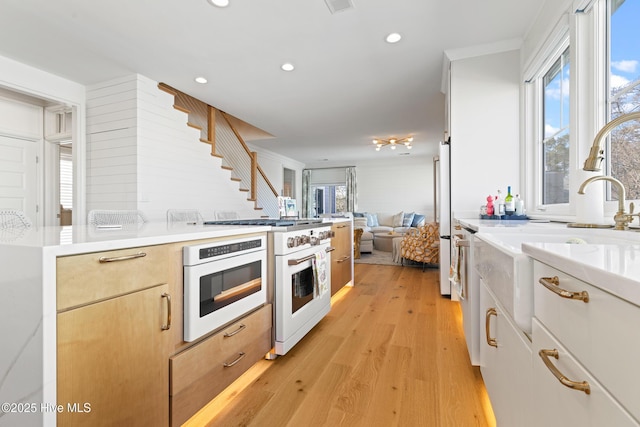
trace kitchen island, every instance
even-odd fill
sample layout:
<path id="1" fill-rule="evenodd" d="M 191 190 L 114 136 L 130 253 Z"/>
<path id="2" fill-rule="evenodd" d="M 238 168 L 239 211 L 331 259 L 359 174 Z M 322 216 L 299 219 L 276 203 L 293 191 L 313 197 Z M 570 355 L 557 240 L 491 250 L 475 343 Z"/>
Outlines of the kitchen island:
<path id="1" fill-rule="evenodd" d="M 0 300 L 0 333 L 3 351 L 0 355 L 0 395 L 5 405 L 0 413 L 0 426 L 55 426 L 58 413 L 73 410 L 77 412 L 91 412 L 91 402 L 57 402 L 57 354 L 58 326 L 57 263 L 60 258 L 98 252 L 117 251 L 130 248 L 149 247 L 154 248 L 169 245 L 179 249 L 179 242 L 190 242 L 249 234 L 265 234 L 271 227 L 261 226 L 214 226 L 188 225 L 170 226 L 164 223 L 148 223 L 132 229 L 98 229 L 86 226 L 64 227 L 37 227 L 3 235 L 0 244 L 1 271 L 0 286 L 2 293 Z M 165 273 L 165 280 L 176 282 L 175 278 L 181 275 L 181 259 L 175 248 L 168 265 L 159 266 Z M 179 345 L 173 343 L 179 339 L 170 337 L 166 353 L 172 354 Z M 80 276 L 77 281 L 87 280 L 87 286 L 93 285 L 90 276 Z M 175 289 L 176 283 L 167 283 L 166 289 Z M 177 321 L 174 329 L 180 329 L 181 321 Z M 118 330 L 112 330 L 113 336 L 118 335 Z M 167 260 L 160 255 L 158 260 Z M 114 319 L 107 317 L 106 323 Z"/>

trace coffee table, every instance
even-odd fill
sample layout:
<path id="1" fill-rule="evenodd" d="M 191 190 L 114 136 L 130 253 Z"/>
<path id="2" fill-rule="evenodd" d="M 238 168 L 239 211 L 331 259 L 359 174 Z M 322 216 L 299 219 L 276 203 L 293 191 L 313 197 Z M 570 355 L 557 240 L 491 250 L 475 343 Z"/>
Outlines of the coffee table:
<path id="1" fill-rule="evenodd" d="M 398 233 L 390 234 L 386 232 L 384 233 L 374 233 L 374 248 L 381 251 L 392 252 L 392 243 L 394 238 L 401 237 Z"/>

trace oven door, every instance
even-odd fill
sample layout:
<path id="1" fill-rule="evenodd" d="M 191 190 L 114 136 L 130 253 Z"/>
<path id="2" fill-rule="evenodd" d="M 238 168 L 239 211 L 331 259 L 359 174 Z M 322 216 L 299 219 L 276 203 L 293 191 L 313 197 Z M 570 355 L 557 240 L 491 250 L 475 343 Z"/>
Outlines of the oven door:
<path id="1" fill-rule="evenodd" d="M 274 293 L 275 305 L 275 352 L 280 355 L 284 354 L 309 332 L 330 310 L 331 286 L 330 280 L 331 274 L 331 260 L 329 244 L 323 244 L 302 250 L 290 255 L 276 257 L 276 277 Z M 322 287 L 315 276 L 313 262 L 314 255 L 321 250 L 326 253 L 325 265 L 326 283 Z"/>
<path id="2" fill-rule="evenodd" d="M 184 340 L 189 342 L 217 329 L 250 311 L 266 303 L 266 249 L 250 253 L 213 261 L 197 265 L 184 267 Z"/>

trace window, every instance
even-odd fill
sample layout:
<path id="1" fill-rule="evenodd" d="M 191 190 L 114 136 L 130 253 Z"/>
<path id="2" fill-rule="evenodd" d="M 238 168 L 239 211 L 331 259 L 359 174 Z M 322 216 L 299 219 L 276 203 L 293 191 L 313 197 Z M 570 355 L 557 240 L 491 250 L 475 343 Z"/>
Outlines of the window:
<path id="1" fill-rule="evenodd" d="M 640 37 L 640 26 L 638 26 L 638 16 L 640 16 L 640 0 L 613 0 L 609 2 L 608 17 L 608 92 L 609 120 L 614 119 L 623 114 L 640 111 L 640 50 L 638 50 L 638 41 Z M 640 163 L 640 122 L 636 120 L 624 123 L 611 132 L 607 148 L 607 173 L 621 181 L 627 189 L 627 199 L 640 199 L 640 171 L 638 167 Z M 608 188 L 608 200 L 614 200 L 618 198 L 614 188 Z"/>
<path id="2" fill-rule="evenodd" d="M 570 151 L 569 130 L 569 48 L 567 48 L 554 63 L 542 78 L 542 133 L 543 137 L 542 144 L 542 201 L 543 205 L 565 203 L 569 203 L 569 155 Z"/>

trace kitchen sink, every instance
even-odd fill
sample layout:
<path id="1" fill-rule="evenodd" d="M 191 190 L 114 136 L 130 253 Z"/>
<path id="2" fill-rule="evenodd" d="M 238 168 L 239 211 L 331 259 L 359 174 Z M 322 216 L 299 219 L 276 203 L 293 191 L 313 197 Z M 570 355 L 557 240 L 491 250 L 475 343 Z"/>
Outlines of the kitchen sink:
<path id="1" fill-rule="evenodd" d="M 592 233 L 588 231 L 578 231 L 571 229 L 555 229 L 552 234 L 514 232 L 482 233 L 475 234 L 477 239 L 474 243 L 474 264 L 479 276 L 490 289 L 522 331 L 529 335 L 531 334 L 533 311 L 533 262 L 531 258 L 521 252 L 522 243 L 596 244 L 630 244 L 627 234 L 601 233 Z"/>

